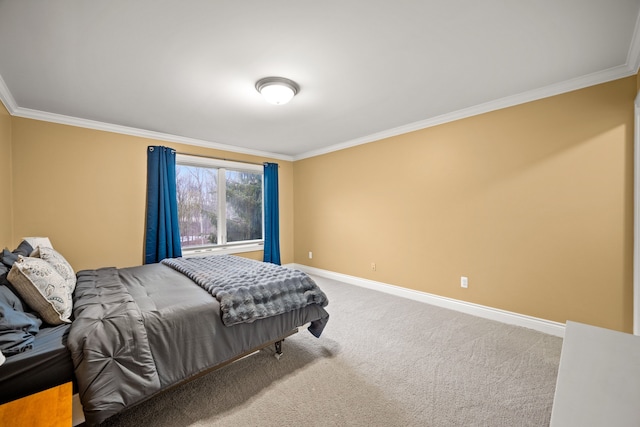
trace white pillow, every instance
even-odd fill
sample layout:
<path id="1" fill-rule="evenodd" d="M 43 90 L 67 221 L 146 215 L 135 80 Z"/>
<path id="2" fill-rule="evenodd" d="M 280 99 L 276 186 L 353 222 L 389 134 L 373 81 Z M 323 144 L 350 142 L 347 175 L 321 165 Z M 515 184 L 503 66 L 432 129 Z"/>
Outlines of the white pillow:
<path id="1" fill-rule="evenodd" d="M 53 248 L 53 247 L 48 237 L 24 237 L 23 240 L 27 242 L 34 249 L 38 247 L 38 246 L 45 247 Z"/>
<path id="2" fill-rule="evenodd" d="M 72 309 L 72 294 L 64 278 L 47 262 L 38 258 L 19 256 L 17 260 L 6 277 L 20 295 L 32 309 L 36 311 L 45 322 L 52 325 L 56 325 L 64 323 L 71 323 L 69 319 Z"/>
<path id="3" fill-rule="evenodd" d="M 54 249 L 46 246 L 38 246 L 31 254 L 32 257 L 39 258 L 44 260 L 54 267 L 57 272 L 65 279 L 70 289 L 70 293 L 74 291 L 76 283 L 76 276 L 72 267 L 62 255 Z"/>

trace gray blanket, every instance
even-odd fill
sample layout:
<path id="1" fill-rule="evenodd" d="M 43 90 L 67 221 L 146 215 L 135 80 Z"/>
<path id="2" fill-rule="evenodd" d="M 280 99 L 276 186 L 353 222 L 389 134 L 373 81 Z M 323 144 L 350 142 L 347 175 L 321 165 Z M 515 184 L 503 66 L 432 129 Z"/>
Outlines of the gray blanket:
<path id="1" fill-rule="evenodd" d="M 228 326 L 240 323 L 250 322 L 314 304 L 324 307 L 328 304 L 327 297 L 309 276 L 302 272 L 272 264 L 229 255 L 218 255 L 206 257 L 165 259 L 161 262 L 186 275 L 214 296 L 220 302 L 223 323 Z"/>

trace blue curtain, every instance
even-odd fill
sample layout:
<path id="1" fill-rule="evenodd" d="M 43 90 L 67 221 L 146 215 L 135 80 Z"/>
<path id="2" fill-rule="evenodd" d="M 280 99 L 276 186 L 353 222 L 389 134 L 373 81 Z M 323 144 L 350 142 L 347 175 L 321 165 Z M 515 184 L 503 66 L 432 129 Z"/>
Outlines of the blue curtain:
<path id="1" fill-rule="evenodd" d="M 279 238 L 279 214 L 278 191 L 278 164 L 272 163 L 264 163 L 264 197 L 265 223 L 264 262 L 268 262 L 281 265 Z"/>
<path id="2" fill-rule="evenodd" d="M 176 191 L 176 151 L 170 148 L 159 146 L 149 146 L 147 153 L 147 210 L 145 248 L 145 264 L 156 263 L 166 258 L 178 257 L 182 255 L 181 250 Z"/>

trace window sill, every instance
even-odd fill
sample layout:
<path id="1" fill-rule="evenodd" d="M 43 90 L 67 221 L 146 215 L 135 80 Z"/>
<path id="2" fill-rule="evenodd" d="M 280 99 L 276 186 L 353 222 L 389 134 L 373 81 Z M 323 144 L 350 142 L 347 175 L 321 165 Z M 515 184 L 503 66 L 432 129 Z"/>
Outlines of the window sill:
<path id="1" fill-rule="evenodd" d="M 186 258 L 195 257 L 201 257 L 213 255 L 231 254 L 249 252 L 260 251 L 264 250 L 264 245 L 261 241 L 260 243 L 253 243 L 234 245 L 230 245 L 223 247 L 215 247 L 183 250 L 182 256 Z"/>

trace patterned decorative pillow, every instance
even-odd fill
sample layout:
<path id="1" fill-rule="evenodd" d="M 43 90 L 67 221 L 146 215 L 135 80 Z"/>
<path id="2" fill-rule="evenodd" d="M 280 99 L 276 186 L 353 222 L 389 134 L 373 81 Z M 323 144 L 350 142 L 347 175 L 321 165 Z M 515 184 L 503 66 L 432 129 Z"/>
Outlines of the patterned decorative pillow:
<path id="1" fill-rule="evenodd" d="M 29 306 L 36 311 L 45 322 L 51 325 L 56 325 L 70 322 L 69 318 L 72 310 L 72 294 L 64 278 L 57 272 L 53 266 L 44 260 L 37 258 L 19 256 L 18 261 L 14 263 L 8 275 L 8 279 Z"/>
<path id="2" fill-rule="evenodd" d="M 31 257 L 40 258 L 44 260 L 54 267 L 55 269 L 66 281 L 71 293 L 74 291 L 76 283 L 76 276 L 72 267 L 62 255 L 51 247 L 39 246 L 32 252 Z"/>

